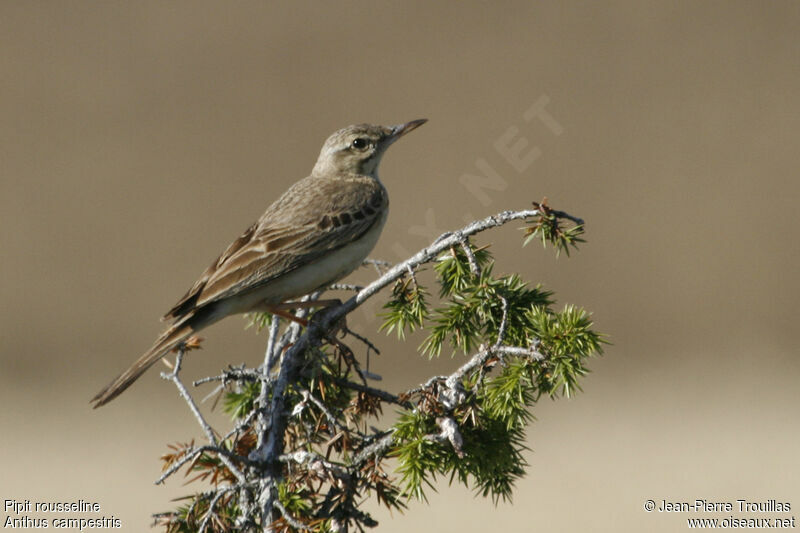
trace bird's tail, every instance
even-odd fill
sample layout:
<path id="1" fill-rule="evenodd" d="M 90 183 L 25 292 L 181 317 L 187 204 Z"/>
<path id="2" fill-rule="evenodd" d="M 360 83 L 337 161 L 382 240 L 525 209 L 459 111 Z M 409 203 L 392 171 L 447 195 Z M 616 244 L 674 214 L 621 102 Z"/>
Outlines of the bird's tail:
<path id="1" fill-rule="evenodd" d="M 150 349 L 146 352 L 129 368 L 116 378 L 91 399 L 89 403 L 94 403 L 93 407 L 97 408 L 111 401 L 123 392 L 155 363 L 183 342 L 195 332 L 205 325 L 198 327 L 197 316 L 192 316 L 172 326 L 161 335 Z"/>

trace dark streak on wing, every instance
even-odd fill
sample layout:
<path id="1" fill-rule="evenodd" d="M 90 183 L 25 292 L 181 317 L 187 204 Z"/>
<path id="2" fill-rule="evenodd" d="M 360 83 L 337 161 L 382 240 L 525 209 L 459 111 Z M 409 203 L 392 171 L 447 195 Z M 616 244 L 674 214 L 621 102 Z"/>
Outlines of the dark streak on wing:
<path id="1" fill-rule="evenodd" d="M 254 223 L 223 252 L 203 273 L 200 277 L 181 299 L 162 317 L 162 320 L 168 320 L 182 317 L 184 315 L 195 306 L 196 300 L 206 283 L 211 274 L 215 271 L 232 256 L 239 251 L 250 242 L 256 230 L 258 223 Z"/>

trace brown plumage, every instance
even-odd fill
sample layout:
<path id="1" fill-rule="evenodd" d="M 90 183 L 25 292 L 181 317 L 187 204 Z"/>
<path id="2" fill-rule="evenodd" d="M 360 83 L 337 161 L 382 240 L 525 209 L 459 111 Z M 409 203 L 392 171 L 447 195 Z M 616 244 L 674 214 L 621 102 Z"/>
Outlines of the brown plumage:
<path id="1" fill-rule="evenodd" d="M 325 143 L 311 175 L 296 183 L 268 208 L 265 213 L 222 253 L 163 318 L 173 323 L 133 365 L 92 398 L 95 408 L 107 403 L 120 394 L 157 361 L 193 334 L 231 314 L 273 310 L 274 306 L 325 287 L 348 274 L 358 267 L 377 241 L 388 212 L 388 194 L 376 175 L 378 164 L 387 147 L 399 137 L 424 123 L 424 119 L 392 127 L 365 125 L 350 126 L 334 133 Z"/>

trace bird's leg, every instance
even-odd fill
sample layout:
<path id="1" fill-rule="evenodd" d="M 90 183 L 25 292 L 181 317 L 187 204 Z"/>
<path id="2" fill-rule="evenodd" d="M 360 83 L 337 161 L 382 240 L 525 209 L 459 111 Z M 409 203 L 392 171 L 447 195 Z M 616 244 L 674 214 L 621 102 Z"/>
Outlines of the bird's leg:
<path id="1" fill-rule="evenodd" d="M 328 299 L 324 300 L 288 302 L 267 305 L 263 308 L 272 314 L 300 324 L 304 327 L 308 327 L 308 321 L 295 315 L 289 311 L 295 309 L 304 309 L 316 307 L 326 308 L 342 304 L 341 300 L 337 299 Z"/>
<path id="2" fill-rule="evenodd" d="M 293 309 L 303 308 L 322 307 L 318 312 L 321 313 L 334 306 L 343 304 L 340 299 L 328 299 L 326 300 L 292 302 L 285 302 L 277 304 L 266 305 L 262 308 L 276 316 L 283 317 L 291 321 L 298 323 L 304 327 L 307 327 L 310 321 L 315 319 L 317 312 L 308 320 L 298 317 L 289 311 Z M 358 366 L 351 349 L 336 337 L 340 331 L 343 338 L 349 330 L 347 326 L 346 316 L 342 316 L 333 326 L 332 331 L 328 332 L 323 332 L 323 336 L 333 345 L 337 346 L 340 351 L 346 358 L 350 360 L 350 364 L 354 364 L 358 374 L 366 384 L 364 376 Z"/>
<path id="3" fill-rule="evenodd" d="M 342 303 L 340 299 L 327 299 L 323 300 L 311 300 L 305 301 L 285 302 L 276 304 L 268 305 L 268 309 L 288 310 L 295 309 L 304 309 L 316 307 L 331 307 L 335 305 L 339 305 Z"/>
<path id="4" fill-rule="evenodd" d="M 320 307 L 322 308 L 317 312 L 321 313 L 332 307 L 343 304 L 340 299 L 326 299 L 324 300 L 315 300 L 292 302 L 284 302 L 267 306 L 268 311 L 278 315 L 275 311 L 284 312 L 289 309 Z M 343 316 L 335 325 L 331 335 L 325 335 L 329 340 L 335 343 L 340 343 L 336 339 L 337 334 L 341 331 L 344 337 L 348 329 L 347 326 L 346 317 Z M 288 318 L 307 327 L 308 321 L 300 322 L 298 318 L 286 312 L 286 314 L 279 314 Z M 316 313 L 309 319 L 314 320 Z"/>
<path id="5" fill-rule="evenodd" d="M 295 315 L 287 310 L 271 306 L 263 308 L 268 312 L 276 316 L 278 316 L 299 324 L 304 327 L 308 327 L 308 321 Z"/>

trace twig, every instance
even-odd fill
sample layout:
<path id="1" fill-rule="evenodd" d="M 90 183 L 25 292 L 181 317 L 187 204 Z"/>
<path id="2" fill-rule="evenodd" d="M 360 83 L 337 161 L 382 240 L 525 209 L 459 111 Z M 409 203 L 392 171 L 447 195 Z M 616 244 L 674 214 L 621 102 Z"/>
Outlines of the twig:
<path id="1" fill-rule="evenodd" d="M 201 399 L 201 403 L 205 403 L 207 401 L 212 397 L 224 390 L 225 386 L 224 384 L 219 385 L 213 389 Z M 216 405 L 217 401 L 216 402 L 215 400 L 214 405 Z"/>
<path id="2" fill-rule="evenodd" d="M 312 530 L 306 525 L 294 518 L 278 499 L 273 501 L 273 506 L 280 511 L 281 514 L 284 518 L 293 528 L 306 531 Z"/>
<path id="3" fill-rule="evenodd" d="M 408 390 L 404 393 L 406 396 L 421 392 L 428 389 L 433 386 L 434 382 L 444 382 L 449 376 L 439 375 L 437 376 L 433 376 L 430 378 L 423 384 L 417 387 Z"/>
<path id="4" fill-rule="evenodd" d="M 193 460 L 199 455 L 205 452 L 213 452 L 231 459 L 232 460 L 247 462 L 247 458 L 239 456 L 219 446 L 213 445 L 206 445 L 197 447 L 185 452 L 183 457 L 171 465 L 153 484 L 161 484 L 184 465 Z"/>
<path id="5" fill-rule="evenodd" d="M 363 289 L 363 286 L 353 284 L 335 283 L 328 287 L 329 290 L 338 290 L 351 291 L 358 292 Z"/>
<path id="6" fill-rule="evenodd" d="M 506 346 L 502 346 L 491 349 L 495 353 L 525 357 L 535 361 L 542 361 L 547 357 L 539 351 L 539 347 L 542 342 L 536 338 L 529 348 Z"/>
<path id="7" fill-rule="evenodd" d="M 461 380 L 471 371 L 476 368 L 481 367 L 492 357 L 498 354 L 511 355 L 530 358 L 531 360 L 538 361 L 545 359 L 545 356 L 537 350 L 541 342 L 537 339 L 532 343 L 531 347 L 527 348 L 507 346 L 495 346 L 488 348 L 481 344 L 478 352 L 468 361 L 447 377 L 444 381 L 447 388 L 455 392 L 460 386 Z"/>
<path id="8" fill-rule="evenodd" d="M 387 261 L 367 258 L 363 260 L 362 264 L 366 265 L 370 264 L 373 265 L 379 276 L 384 274 L 380 267 L 392 268 L 392 263 Z"/>
<path id="9" fill-rule="evenodd" d="M 459 458 L 464 458 L 463 445 L 463 438 L 461 434 L 456 421 L 451 417 L 450 416 L 437 418 L 437 424 L 441 430 L 440 434 L 427 435 L 426 438 L 440 443 L 449 442 Z"/>
<path id="10" fill-rule="evenodd" d="M 218 442 L 212 429 L 200 412 L 196 404 L 179 377 L 183 356 L 185 352 L 185 346 L 180 345 L 175 361 L 173 370 L 170 374 L 164 373 L 160 374 L 162 378 L 173 382 L 177 388 L 180 394 L 186 402 L 206 435 L 207 439 L 216 447 L 218 447 Z M 224 455 L 220 454 L 220 459 L 228 468 L 240 483 L 246 483 L 246 479 L 240 470 Z"/>
<path id="11" fill-rule="evenodd" d="M 354 297 L 335 308 L 329 316 L 331 321 L 337 320 L 357 307 L 380 290 L 401 277 L 408 269 L 433 260 L 443 251 L 459 244 L 466 238 L 491 228 L 500 226 L 515 220 L 530 218 L 539 215 L 541 211 L 535 210 L 505 211 L 471 223 L 460 230 L 444 234 L 431 245 L 424 248 L 408 259 L 393 266 L 379 278 L 366 286 Z"/>
<path id="12" fill-rule="evenodd" d="M 280 317 L 273 315 L 270 327 L 268 341 L 265 356 L 263 373 L 265 377 L 268 377 L 269 373 L 274 365 L 276 354 L 275 348 L 280 325 Z"/>
<path id="13" fill-rule="evenodd" d="M 413 268 L 409 265 L 407 265 L 406 269 L 413 284 L 415 289 L 419 291 L 419 285 L 417 281 L 416 274 Z"/>
<path id="14" fill-rule="evenodd" d="M 326 417 L 330 425 L 346 431 L 347 427 L 340 423 L 332 413 L 327 408 L 324 403 L 317 398 L 309 391 L 303 388 L 298 388 L 305 401 L 306 400 L 311 401 Z"/>
<path id="15" fill-rule="evenodd" d="M 406 407 L 410 407 L 411 403 L 401 401 L 398 397 L 386 391 L 364 385 L 344 379 L 335 379 L 334 381 L 339 385 L 354 390 L 372 395 L 377 397 L 384 401 Z"/>
<path id="16" fill-rule="evenodd" d="M 230 487 L 226 487 L 226 488 L 218 490 L 217 492 L 209 504 L 208 509 L 199 527 L 198 532 L 201 533 L 204 531 L 208 524 L 208 523 L 212 516 L 214 508 L 219 500 L 225 493 L 231 491 Z"/>
<path id="17" fill-rule="evenodd" d="M 370 349 L 378 355 L 382 352 L 370 341 L 365 337 L 353 331 L 348 328 L 347 327 L 344 331 L 348 334 L 354 337 L 360 341 L 367 346 L 368 350 Z"/>
<path id="18" fill-rule="evenodd" d="M 223 442 L 235 434 L 245 429 L 252 421 L 256 414 L 255 410 L 248 412 L 246 417 L 239 421 L 234 428 L 229 431 L 221 440 Z"/>
<path id="19" fill-rule="evenodd" d="M 243 364 L 241 367 L 230 367 L 221 374 L 220 375 L 207 377 L 196 380 L 192 383 L 194 387 L 207 383 L 217 381 L 222 381 L 224 385 L 229 381 L 247 381 L 251 382 L 259 379 L 261 375 L 257 370 L 245 368 Z"/>
<path id="20" fill-rule="evenodd" d="M 493 348 L 499 348 L 504 340 L 505 335 L 507 326 L 508 310 L 508 302 L 506 298 L 502 296 L 499 296 L 502 304 L 502 316 L 500 326 L 498 330 L 497 338 Z"/>
<path id="21" fill-rule="evenodd" d="M 471 273 L 476 277 L 479 277 L 481 274 L 481 270 L 471 246 L 468 239 L 466 237 L 460 244 L 466 255 L 470 268 Z"/>
<path id="22" fill-rule="evenodd" d="M 550 209 L 549 212 L 554 215 L 558 218 L 565 218 L 573 222 L 578 225 L 582 225 L 586 223 L 583 219 L 573 216 L 563 211 L 555 210 Z"/>
<path id="23" fill-rule="evenodd" d="M 374 442 L 364 448 L 353 457 L 353 464 L 360 465 L 372 457 L 381 455 L 394 443 L 394 429 L 391 429 L 384 435 L 379 438 Z"/>
<path id="24" fill-rule="evenodd" d="M 349 474 L 346 466 L 333 463 L 321 456 L 315 453 L 302 450 L 280 456 L 279 460 L 283 462 L 294 462 L 300 465 L 308 464 L 310 470 L 316 470 L 318 464 L 336 478 L 348 478 Z"/>

